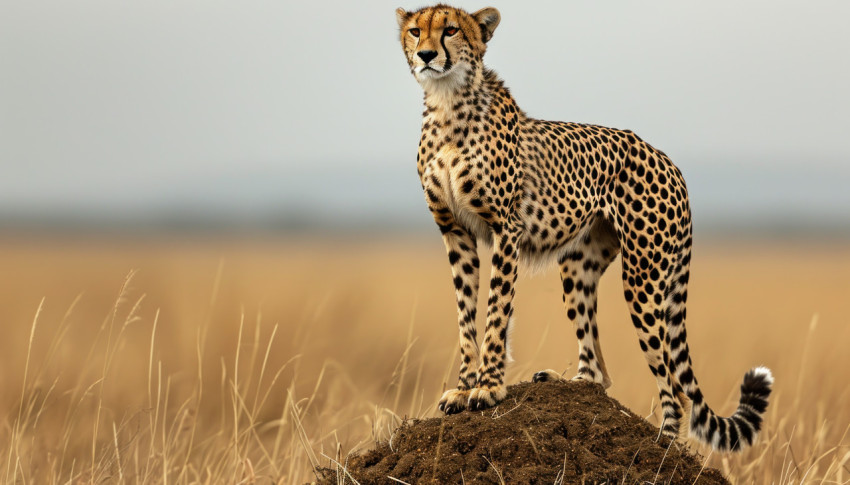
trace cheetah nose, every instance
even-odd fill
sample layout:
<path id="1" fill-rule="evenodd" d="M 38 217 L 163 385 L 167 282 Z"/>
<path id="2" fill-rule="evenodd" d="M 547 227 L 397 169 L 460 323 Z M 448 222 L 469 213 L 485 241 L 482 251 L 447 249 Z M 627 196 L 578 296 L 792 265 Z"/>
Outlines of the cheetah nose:
<path id="1" fill-rule="evenodd" d="M 433 50 L 425 50 L 417 52 L 417 55 L 427 64 L 437 56 L 437 52 Z"/>

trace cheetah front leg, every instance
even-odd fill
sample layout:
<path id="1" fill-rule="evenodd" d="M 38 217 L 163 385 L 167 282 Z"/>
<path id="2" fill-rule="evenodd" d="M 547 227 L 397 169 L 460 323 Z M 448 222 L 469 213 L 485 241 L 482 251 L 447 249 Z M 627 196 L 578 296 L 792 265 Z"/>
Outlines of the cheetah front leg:
<path id="1" fill-rule="evenodd" d="M 474 410 L 485 409 L 496 404 L 505 398 L 507 392 L 504 383 L 505 366 L 507 357 L 509 327 L 512 323 L 513 305 L 517 275 L 518 245 L 518 231 L 503 230 L 502 234 L 495 235 L 488 303 L 487 325 L 484 339 L 481 349 L 481 361 L 477 376 L 477 381 L 469 396 L 469 409 Z"/>
<path id="2" fill-rule="evenodd" d="M 440 226 L 451 266 L 454 287 L 456 294 L 461 360 L 457 388 L 448 390 L 442 396 L 438 404 L 439 409 L 447 414 L 459 413 L 465 409 L 470 393 L 476 382 L 476 366 L 479 361 L 479 352 L 477 343 L 475 326 L 477 297 L 479 284 L 479 260 L 477 256 L 475 239 L 463 228 L 454 222 L 444 220 Z"/>

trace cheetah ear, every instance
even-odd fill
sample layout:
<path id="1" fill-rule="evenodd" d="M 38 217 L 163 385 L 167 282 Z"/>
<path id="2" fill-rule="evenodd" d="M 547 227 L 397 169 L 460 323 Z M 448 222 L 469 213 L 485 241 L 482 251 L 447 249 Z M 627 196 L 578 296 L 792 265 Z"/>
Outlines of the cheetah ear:
<path id="1" fill-rule="evenodd" d="M 396 13 L 397 21 L 399 25 L 399 28 L 403 28 L 404 24 L 408 20 L 409 16 L 409 13 L 402 8 L 398 8 L 397 10 L 396 8 Z"/>
<path id="2" fill-rule="evenodd" d="M 482 37 L 483 42 L 487 42 L 491 39 L 496 28 L 500 22 L 500 12 L 495 8 L 489 7 L 477 11 L 472 14 L 481 29 Z"/>

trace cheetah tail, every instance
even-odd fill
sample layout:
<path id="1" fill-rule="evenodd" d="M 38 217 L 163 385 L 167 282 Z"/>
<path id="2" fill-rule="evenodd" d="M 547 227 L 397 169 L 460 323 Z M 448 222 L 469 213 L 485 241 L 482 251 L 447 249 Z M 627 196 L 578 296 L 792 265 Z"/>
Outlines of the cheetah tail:
<path id="1" fill-rule="evenodd" d="M 770 370 L 765 367 L 756 367 L 745 374 L 741 387 L 741 395 L 738 407 L 734 414 L 730 417 L 721 417 L 716 415 L 705 402 L 700 390 L 695 386 L 689 396 L 692 401 L 692 408 L 690 422 L 690 431 L 697 439 L 719 451 L 740 451 L 754 442 L 760 429 L 774 380 Z"/>

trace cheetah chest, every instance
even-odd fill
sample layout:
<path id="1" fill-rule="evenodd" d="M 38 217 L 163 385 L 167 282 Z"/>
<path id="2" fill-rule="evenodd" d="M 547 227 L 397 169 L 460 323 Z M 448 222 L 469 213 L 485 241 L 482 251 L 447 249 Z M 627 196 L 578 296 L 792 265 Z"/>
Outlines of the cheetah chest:
<path id="1" fill-rule="evenodd" d="M 433 209 L 439 209 L 434 201 L 430 200 L 433 195 L 445 204 L 445 208 L 449 210 L 456 220 L 480 239 L 489 239 L 490 235 L 486 221 L 479 214 L 472 202 L 473 196 L 469 190 L 464 190 L 464 185 L 475 179 L 475 171 L 474 164 L 462 156 L 459 149 L 455 146 L 447 144 L 443 146 L 431 157 L 424 164 L 421 179 L 429 205 Z"/>

